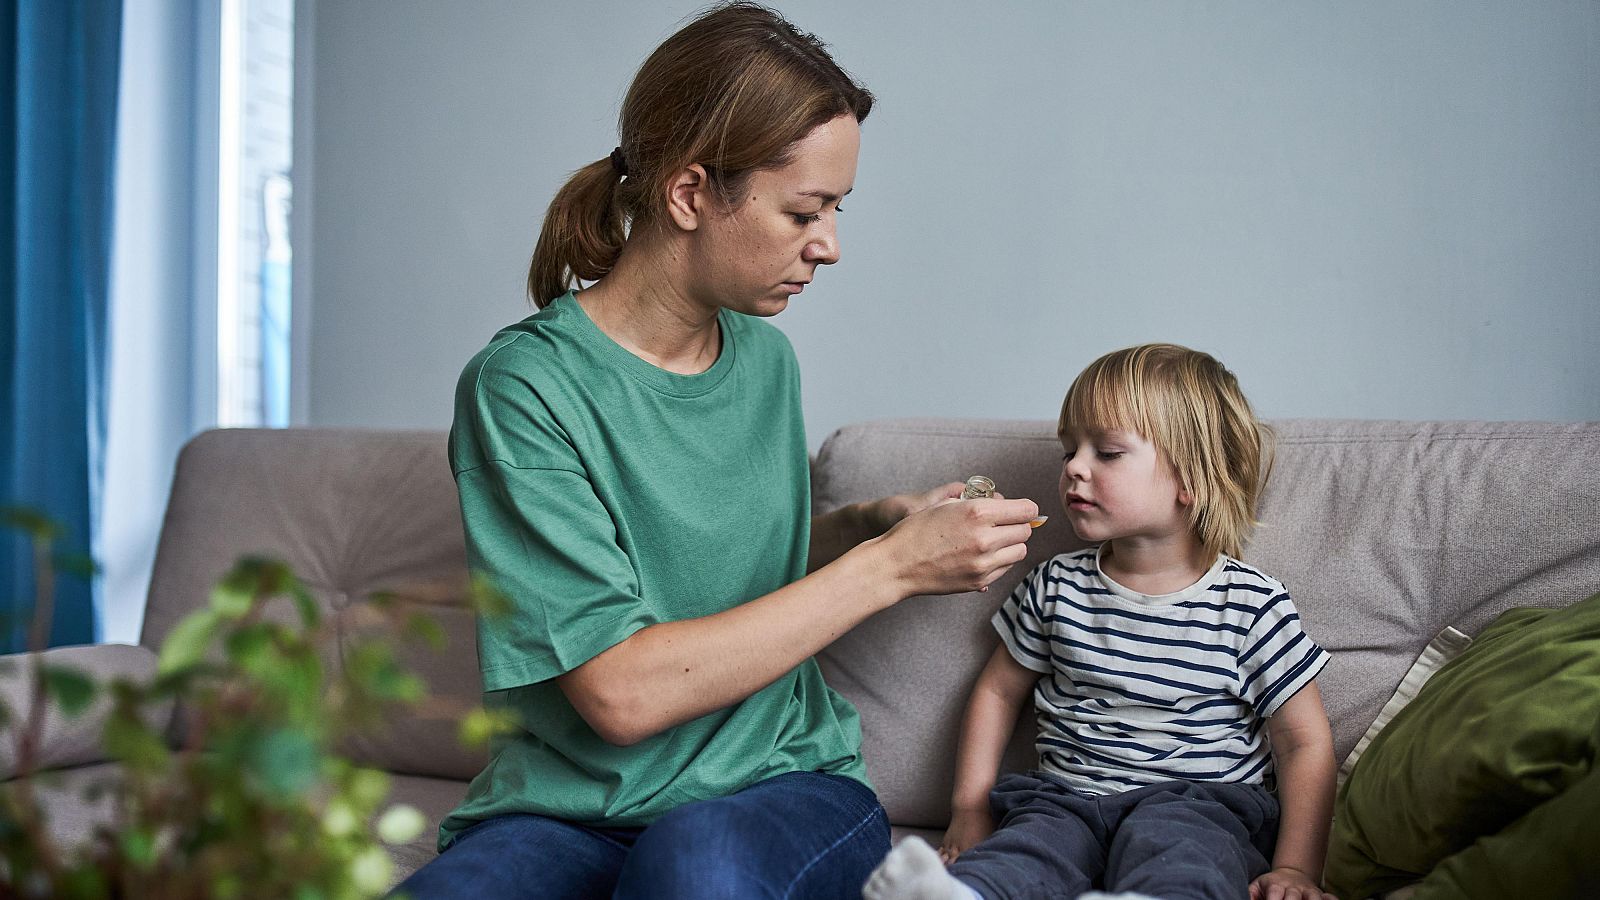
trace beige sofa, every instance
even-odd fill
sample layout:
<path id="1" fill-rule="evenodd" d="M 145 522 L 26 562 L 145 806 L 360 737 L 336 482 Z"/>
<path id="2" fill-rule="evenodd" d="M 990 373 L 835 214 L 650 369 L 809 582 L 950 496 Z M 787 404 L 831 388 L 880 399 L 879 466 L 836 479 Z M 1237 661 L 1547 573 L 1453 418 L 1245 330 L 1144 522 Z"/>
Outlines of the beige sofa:
<path id="1" fill-rule="evenodd" d="M 1311 634 L 1334 655 L 1321 683 L 1341 759 L 1352 750 L 1426 643 L 1448 625 L 1473 635 L 1502 610 L 1516 606 L 1564 606 L 1600 590 L 1600 424 L 1296 420 L 1276 422 L 1280 450 L 1261 514 L 1264 523 L 1244 556 L 1287 584 Z M 289 561 L 328 611 L 346 608 L 382 588 L 430 596 L 451 643 L 443 655 L 408 646 L 405 654 L 438 694 L 474 699 L 479 695 L 472 617 L 458 605 L 465 566 L 459 514 L 441 432 L 215 430 L 193 439 L 180 458 L 160 543 L 140 646 L 60 649 L 51 653 L 102 672 L 149 673 L 154 667 L 153 651 L 179 619 L 205 602 L 209 587 L 238 555 L 263 552 Z M 987 594 L 911 599 L 851 631 L 820 657 L 827 678 L 861 710 L 868 768 L 897 831 L 936 834 L 946 819 L 957 722 L 970 682 L 994 641 L 986 619 L 1034 562 L 1079 545 L 1059 513 L 1034 535 L 1029 558 Z M 813 463 L 816 511 L 978 474 L 990 475 L 1006 495 L 1032 497 L 1053 514 L 1060 454 L 1052 421 L 884 420 L 847 427 L 829 437 Z M 436 820 L 454 805 L 485 758 L 455 743 L 455 722 L 418 716 L 347 748 L 354 757 L 393 773 L 396 798 L 415 804 Z M 51 801 L 57 830 L 82 835 L 100 812 L 74 790 L 104 775 L 91 718 L 52 722 L 44 755 L 66 777 Z M 433 856 L 432 833 L 395 852 L 399 875 L 406 874 Z M 1023 716 L 1007 764 L 1030 765 L 1032 721 Z M 0 749 L 0 775 L 9 777 L 11 761 Z"/>

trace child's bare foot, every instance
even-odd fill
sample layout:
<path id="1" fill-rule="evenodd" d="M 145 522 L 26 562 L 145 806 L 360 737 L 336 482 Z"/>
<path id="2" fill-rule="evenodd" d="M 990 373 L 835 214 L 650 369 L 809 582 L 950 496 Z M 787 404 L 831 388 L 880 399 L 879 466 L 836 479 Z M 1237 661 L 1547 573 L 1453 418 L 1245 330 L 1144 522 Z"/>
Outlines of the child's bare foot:
<path id="1" fill-rule="evenodd" d="M 948 874 L 937 852 L 921 838 L 911 836 L 900 842 L 874 871 L 863 888 L 864 900 L 982 900 L 977 892 Z"/>

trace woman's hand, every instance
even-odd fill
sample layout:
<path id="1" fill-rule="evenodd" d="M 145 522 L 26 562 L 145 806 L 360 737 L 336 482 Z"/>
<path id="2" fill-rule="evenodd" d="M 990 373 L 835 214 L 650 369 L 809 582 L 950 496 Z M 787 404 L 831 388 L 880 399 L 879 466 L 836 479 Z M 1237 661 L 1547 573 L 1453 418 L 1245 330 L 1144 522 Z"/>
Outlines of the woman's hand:
<path id="1" fill-rule="evenodd" d="M 1271 870 L 1254 880 L 1249 887 L 1249 900 L 1337 900 L 1333 895 L 1322 891 L 1316 881 L 1306 873 L 1294 868 L 1280 867 Z"/>
<path id="2" fill-rule="evenodd" d="M 1026 542 L 1034 530 L 1027 523 L 1039 514 L 1037 505 L 1031 500 L 986 499 L 963 501 L 946 498 L 907 516 L 882 536 L 861 545 L 886 554 L 888 571 L 900 584 L 902 597 L 923 594 L 948 594 L 984 590 L 1026 555 Z"/>
<path id="3" fill-rule="evenodd" d="M 946 866 L 950 865 L 965 851 L 988 837 L 994 830 L 994 823 L 990 811 L 986 808 L 956 809 L 952 811 L 952 819 L 939 848 L 939 856 Z"/>
<path id="4" fill-rule="evenodd" d="M 869 517 L 878 534 L 885 532 L 908 516 L 950 499 L 959 499 L 964 489 L 963 482 L 951 482 L 924 492 L 900 494 L 882 498 L 871 503 Z"/>

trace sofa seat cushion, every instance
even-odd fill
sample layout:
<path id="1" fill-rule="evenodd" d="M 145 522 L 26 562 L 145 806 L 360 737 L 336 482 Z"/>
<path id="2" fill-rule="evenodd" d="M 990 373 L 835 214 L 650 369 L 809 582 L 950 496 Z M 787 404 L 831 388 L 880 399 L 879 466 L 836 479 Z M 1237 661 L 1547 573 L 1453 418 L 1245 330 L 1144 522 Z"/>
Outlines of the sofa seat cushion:
<path id="1" fill-rule="evenodd" d="M 430 825 L 419 836 L 406 844 L 389 847 L 390 857 L 395 865 L 394 877 L 397 883 L 435 857 L 439 822 L 459 804 L 465 795 L 468 782 L 452 779 L 402 775 L 391 775 L 392 789 L 388 804 L 404 803 L 415 807 L 423 813 Z"/>
<path id="2" fill-rule="evenodd" d="M 1327 870 L 1329 887 L 1342 896 L 1365 896 L 1422 878 L 1419 897 L 1436 889 L 1441 896 L 1488 896 L 1505 887 L 1520 896 L 1578 896 L 1573 885 L 1599 886 L 1600 866 L 1580 844 L 1592 840 L 1592 812 L 1600 806 L 1600 778 L 1594 766 L 1600 746 L 1600 594 L 1561 610 L 1515 609 L 1503 614 L 1454 660 L 1440 669 L 1370 745 L 1339 792 Z"/>

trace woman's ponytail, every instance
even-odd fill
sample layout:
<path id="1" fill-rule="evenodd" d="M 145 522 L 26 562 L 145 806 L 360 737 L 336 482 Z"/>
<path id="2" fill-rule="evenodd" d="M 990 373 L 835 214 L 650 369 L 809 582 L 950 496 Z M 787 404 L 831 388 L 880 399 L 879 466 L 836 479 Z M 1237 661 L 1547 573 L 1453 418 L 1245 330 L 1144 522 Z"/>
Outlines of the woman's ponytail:
<path id="1" fill-rule="evenodd" d="M 605 158 L 578 169 L 555 196 L 549 207 L 535 247 L 527 279 L 527 289 L 534 306 L 541 308 L 568 290 L 576 280 L 595 281 L 609 272 L 620 254 L 626 235 L 626 217 L 618 193 L 620 176 L 611 158 Z"/>
<path id="2" fill-rule="evenodd" d="M 619 150 L 575 172 L 551 202 L 529 267 L 528 290 L 533 303 L 541 308 L 573 286 L 575 280 L 595 282 L 614 269 L 628 233 L 646 234 L 663 225 L 670 186 L 684 166 L 701 164 L 725 199 L 738 198 L 751 171 L 785 164 L 792 146 L 821 124 L 843 114 L 864 121 L 873 104 L 872 94 L 837 66 L 817 37 L 799 31 L 778 13 L 755 2 L 719 3 L 671 36 L 646 59 L 625 96 L 618 122 Z"/>

